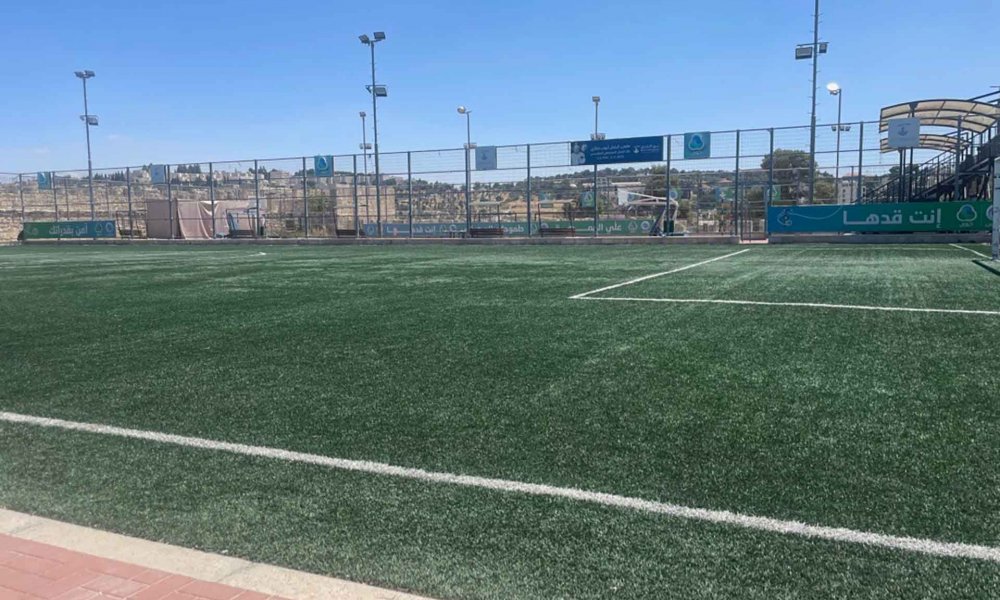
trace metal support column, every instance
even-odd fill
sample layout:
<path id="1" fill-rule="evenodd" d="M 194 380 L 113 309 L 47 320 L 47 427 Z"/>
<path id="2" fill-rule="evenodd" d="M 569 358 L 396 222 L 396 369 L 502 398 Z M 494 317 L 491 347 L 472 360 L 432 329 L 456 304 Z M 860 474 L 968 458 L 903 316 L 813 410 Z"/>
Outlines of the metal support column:
<path id="1" fill-rule="evenodd" d="M 528 177 L 524 184 L 525 191 L 525 195 L 528 201 L 528 237 L 531 237 L 531 144 L 528 144 Z"/>
<path id="2" fill-rule="evenodd" d="M 308 239 L 310 226 L 309 221 L 309 204 L 307 184 L 307 171 L 306 158 L 302 156 L 302 186 L 304 205 L 304 236 Z"/>
<path id="3" fill-rule="evenodd" d="M 330 157 L 331 165 L 331 214 L 334 230 L 339 229 L 338 213 L 339 203 L 338 194 L 338 184 L 336 172 L 336 158 L 332 156 Z M 323 228 L 326 232 L 326 213 L 324 210 L 323 215 Z"/>
<path id="4" fill-rule="evenodd" d="M 352 156 L 353 162 L 353 209 L 353 217 L 355 228 L 355 233 L 356 237 L 361 237 L 361 229 L 359 221 L 358 191 L 357 180 L 358 173 L 357 168 L 357 156 L 356 154 Z"/>
<path id="5" fill-rule="evenodd" d="M 673 233 L 674 225 L 671 216 L 670 206 L 671 200 L 671 189 L 670 180 L 672 156 L 672 152 L 671 135 L 667 135 L 666 140 L 665 188 L 665 218 L 662 227 L 661 235 L 669 235 Z"/>
<path id="6" fill-rule="evenodd" d="M 764 195 L 764 219 L 765 235 L 769 235 L 768 224 L 768 214 L 770 210 L 770 206 L 774 199 L 774 130 L 772 127 L 769 131 L 769 153 L 768 178 L 767 189 Z"/>
<path id="7" fill-rule="evenodd" d="M 54 171 L 49 173 L 50 186 L 52 190 L 53 194 L 53 200 L 55 212 L 55 219 L 57 223 L 59 220 L 58 193 L 55 178 Z"/>
<path id="8" fill-rule="evenodd" d="M 816 87 L 818 67 L 819 43 L 819 22 L 820 0 L 815 0 L 814 15 L 814 36 L 812 48 L 812 99 L 811 122 L 810 148 L 809 199 L 810 204 L 815 204 L 815 177 L 818 166 L 816 163 L 816 129 L 817 123 L 816 112 L 817 92 Z"/>
<path id="9" fill-rule="evenodd" d="M 465 158 L 465 174 L 466 186 L 465 193 L 466 215 L 466 236 L 469 236 L 472 225 L 471 198 L 471 173 L 470 152 L 469 143 L 467 143 L 464 150 Z"/>
<path id="10" fill-rule="evenodd" d="M 214 239 L 218 235 L 216 221 L 217 223 L 215 188 L 214 166 L 210 161 L 209 166 L 209 193 L 211 205 L 212 223 L 212 236 Z"/>
<path id="11" fill-rule="evenodd" d="M 737 220 L 736 224 L 737 234 L 742 239 L 744 235 L 745 225 L 742 212 L 744 208 L 740 199 L 740 167 L 739 163 L 740 157 L 740 149 L 741 133 L 738 129 L 736 132 L 736 146 L 735 151 L 736 157 L 735 161 L 734 184 L 734 198 L 733 202 L 734 214 Z"/>
<path id="12" fill-rule="evenodd" d="M 963 132 L 962 125 L 962 118 L 958 117 L 958 122 L 956 140 L 956 150 L 955 154 L 956 158 L 954 180 L 954 200 L 957 201 L 961 200 L 960 196 L 961 192 L 960 178 L 962 155 L 962 136 Z"/>
<path id="13" fill-rule="evenodd" d="M 413 197 L 412 174 L 412 153 L 408 151 L 407 154 L 407 171 L 408 181 L 407 185 L 408 203 L 408 225 L 409 237 L 412 238 L 414 234 L 413 229 Z"/>
<path id="14" fill-rule="evenodd" d="M 165 171 L 167 187 L 167 200 L 168 216 L 169 232 L 168 239 L 174 239 L 174 208 L 172 198 L 171 169 L 170 165 L 165 165 Z"/>
<path id="15" fill-rule="evenodd" d="M 863 121 L 859 123 L 859 135 L 858 164 L 857 187 L 855 191 L 856 203 L 861 204 L 863 199 L 863 171 L 864 149 L 864 123 Z"/>
<path id="16" fill-rule="evenodd" d="M 24 199 L 23 182 L 23 174 L 18 174 L 18 191 L 20 203 L 21 221 L 22 227 L 22 231 L 25 221 L 26 215 Z"/>
<path id="17" fill-rule="evenodd" d="M 594 203 L 593 226 L 593 237 L 597 237 L 599 225 L 599 212 L 598 189 L 598 165 L 594 165 L 593 185 L 592 198 Z"/>
<path id="18" fill-rule="evenodd" d="M 992 231 L 992 261 L 1000 261 L 1000 158 L 996 158 L 993 164 L 993 179 L 994 183 L 993 190 L 993 208 Z"/>
<path id="19" fill-rule="evenodd" d="M 256 212 L 254 230 L 254 237 L 259 237 L 261 233 L 261 220 L 260 205 L 258 160 L 254 160 L 254 178 L 253 180 L 254 184 L 255 206 Z"/>
<path id="20" fill-rule="evenodd" d="M 126 183 L 127 201 L 128 211 L 129 233 L 129 237 L 130 239 L 134 237 L 134 223 L 132 199 L 131 178 L 130 167 L 126 167 Z M 214 234 L 214 218 L 213 220 L 213 236 Z M 213 218 L 214 216 L 214 207 L 213 209 Z"/>

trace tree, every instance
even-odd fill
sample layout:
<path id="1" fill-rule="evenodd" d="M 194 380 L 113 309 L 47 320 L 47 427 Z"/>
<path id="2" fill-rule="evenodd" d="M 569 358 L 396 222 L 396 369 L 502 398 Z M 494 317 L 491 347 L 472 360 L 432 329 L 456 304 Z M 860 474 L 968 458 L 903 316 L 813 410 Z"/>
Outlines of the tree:
<path id="1" fill-rule="evenodd" d="M 811 171 L 815 173 L 815 162 L 811 161 L 808 153 L 800 150 L 794 150 L 776 149 L 773 153 L 765 156 L 761 163 L 761 168 L 768 172 L 773 168 L 773 177 L 774 185 L 779 187 L 781 198 L 787 200 L 794 200 L 804 197 L 808 194 L 809 177 Z"/>

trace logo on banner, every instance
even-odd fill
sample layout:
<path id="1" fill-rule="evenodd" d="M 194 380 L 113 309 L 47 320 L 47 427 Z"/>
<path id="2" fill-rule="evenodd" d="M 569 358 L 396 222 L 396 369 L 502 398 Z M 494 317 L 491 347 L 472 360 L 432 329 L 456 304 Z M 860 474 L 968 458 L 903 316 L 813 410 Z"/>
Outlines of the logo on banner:
<path id="1" fill-rule="evenodd" d="M 475 166 L 476 170 L 497 170 L 497 148 L 494 146 L 485 146 L 483 147 L 477 147 L 475 157 Z"/>
<path id="2" fill-rule="evenodd" d="M 318 155 L 314 157 L 314 175 L 317 177 L 333 177 L 333 156 L 322 156 Z"/>
<path id="3" fill-rule="evenodd" d="M 153 184 L 165 184 L 167 179 L 166 172 L 166 165 L 152 165 L 150 169 L 151 180 Z"/>
<path id="4" fill-rule="evenodd" d="M 693 132 L 691 133 L 686 133 L 684 137 L 684 159 L 703 159 L 710 158 L 711 152 L 711 132 Z"/>

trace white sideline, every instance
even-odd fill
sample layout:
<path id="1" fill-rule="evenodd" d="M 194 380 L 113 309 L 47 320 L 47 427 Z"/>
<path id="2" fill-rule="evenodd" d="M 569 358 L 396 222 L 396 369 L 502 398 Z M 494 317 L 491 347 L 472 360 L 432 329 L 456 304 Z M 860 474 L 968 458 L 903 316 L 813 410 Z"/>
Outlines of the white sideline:
<path id="1" fill-rule="evenodd" d="M 948 244 L 951 246 L 958 249 L 967 251 L 972 253 L 978 256 L 983 258 L 990 259 L 991 257 L 987 255 L 958 244 Z"/>
<path id="2" fill-rule="evenodd" d="M 1000 311 L 960 309 L 920 308 L 884 306 L 854 305 L 819 303 L 778 302 L 713 299 L 679 299 L 657 298 L 623 297 L 587 297 L 578 299 L 599 301 L 649 302 L 736 305 L 815 308 L 895 312 L 934 313 L 992 316 L 1000 316 Z"/>
<path id="3" fill-rule="evenodd" d="M 162 443 L 321 466 L 329 468 L 416 480 L 571 500 L 733 526 L 775 533 L 886 548 L 936 556 L 984 560 L 1000 564 L 1000 547 L 995 547 L 898 536 L 816 525 L 718 510 L 701 509 L 605 493 L 507 480 L 429 471 L 374 462 L 336 458 L 265 447 L 240 444 L 97 424 L 83 423 L 0 411 L 0 421 L 151 441 Z"/>
<path id="4" fill-rule="evenodd" d="M 683 271 L 728 258 L 750 251 L 752 249 L 746 249 L 678 268 L 672 270 L 644 276 L 631 280 L 578 294 L 570 297 L 570 299 L 582 299 L 591 295 L 637 283 L 651 279 Z"/>

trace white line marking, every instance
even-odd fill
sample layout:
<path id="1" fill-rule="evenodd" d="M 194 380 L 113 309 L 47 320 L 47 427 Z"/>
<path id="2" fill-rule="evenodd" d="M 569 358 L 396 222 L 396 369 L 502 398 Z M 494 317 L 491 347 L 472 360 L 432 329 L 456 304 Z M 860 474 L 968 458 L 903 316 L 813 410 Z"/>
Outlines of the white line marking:
<path id="1" fill-rule="evenodd" d="M 585 292 L 570 297 L 570 299 L 581 299 L 594 294 L 630 285 L 651 279 L 676 273 L 728 258 L 750 251 L 752 249 L 745 249 L 740 251 L 735 252 L 678 268 L 668 271 L 648 275 L 624 282 Z"/>
<path id="2" fill-rule="evenodd" d="M 951 246 L 958 249 L 967 251 L 983 258 L 988 258 L 986 259 L 992 258 L 989 256 L 976 251 L 958 244 L 952 244 L 948 244 Z"/>
<path id="3" fill-rule="evenodd" d="M 729 525 L 768 532 L 893 549 L 937 556 L 976 559 L 1000 563 L 1000 548 L 995 547 L 898 536 L 816 525 L 764 517 L 745 515 L 728 511 L 694 508 L 619 495 L 507 480 L 429 471 L 374 462 L 335 458 L 266 447 L 238 444 L 170 434 L 33 416 L 0 411 L 0 421 L 151 441 L 161 443 L 321 466 L 329 468 L 430 482 L 565 499 L 676 517 Z"/>
<path id="4" fill-rule="evenodd" d="M 1000 311 L 956 309 L 924 308 L 835 304 L 819 303 L 777 302 L 712 299 L 678 299 L 656 298 L 622 297 L 587 297 L 575 299 L 602 301 L 650 302 L 673 303 L 710 304 L 735 305 L 815 308 L 897 312 L 932 313 L 973 315 L 1000 316 Z"/>

